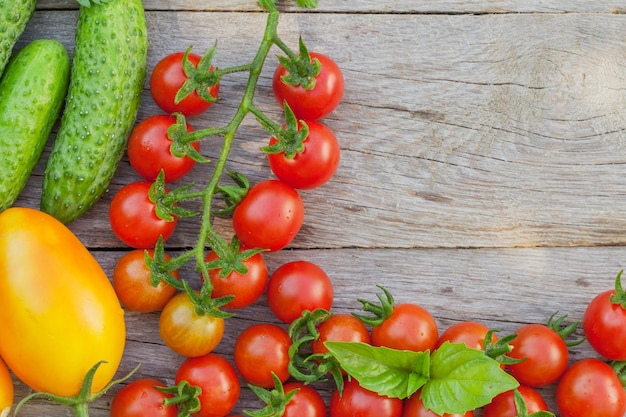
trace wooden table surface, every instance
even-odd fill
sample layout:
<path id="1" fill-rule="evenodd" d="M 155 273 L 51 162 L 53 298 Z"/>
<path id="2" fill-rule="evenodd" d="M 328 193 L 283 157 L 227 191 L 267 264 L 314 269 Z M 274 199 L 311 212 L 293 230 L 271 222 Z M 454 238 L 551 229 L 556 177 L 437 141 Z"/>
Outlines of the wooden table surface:
<path id="1" fill-rule="evenodd" d="M 508 334 L 524 323 L 545 321 L 557 310 L 573 321 L 581 319 L 587 302 L 597 293 L 612 287 L 616 273 L 626 266 L 626 44 L 626 0 L 547 2 L 539 0 L 464 1 L 440 0 L 319 0 L 318 9 L 308 11 L 283 3 L 279 34 L 295 48 L 301 35 L 311 49 L 328 54 L 340 64 L 347 84 L 343 103 L 323 121 L 336 132 L 341 144 L 342 162 L 333 180 L 319 189 L 301 192 L 306 208 L 305 225 L 288 249 L 265 256 L 271 271 L 284 262 L 303 258 L 320 264 L 334 281 L 336 311 L 355 312 L 360 308 L 357 296 L 374 300 L 378 283 L 392 291 L 398 302 L 417 302 L 432 311 L 442 331 L 452 323 L 473 318 Z M 254 0 L 144 0 L 149 34 L 149 70 L 165 55 L 192 46 L 202 52 L 218 41 L 217 63 L 222 67 L 249 62 L 257 49 L 266 19 Z M 158 334 L 158 314 L 127 313 L 127 348 L 118 374 L 123 375 L 142 362 L 138 377 L 156 377 L 172 383 L 177 365 L 184 359 L 166 348 Z M 108 225 L 107 209 L 112 196 L 122 185 L 138 179 L 124 158 L 106 196 L 88 213 L 70 226 L 110 274 L 116 262 L 129 249 L 116 239 Z M 17 48 L 37 38 L 56 38 L 73 51 L 77 6 L 72 0 L 41 0 Z M 228 164 L 255 182 L 272 177 L 265 159 L 258 151 L 268 137 L 251 117 L 239 132 Z M 220 102 L 204 115 L 188 120 L 197 129 L 230 120 L 246 79 L 237 74 L 223 79 Z M 256 321 L 275 321 L 263 300 L 228 322 L 226 336 L 216 351 L 232 360 L 232 346 L 239 331 Z M 277 61 L 270 55 L 257 95 L 257 105 L 278 121 L 282 116 L 271 94 L 271 76 Z M 167 246 L 172 253 L 195 244 L 198 220 L 183 220 Z M 38 207 L 43 164 L 39 165 L 16 205 Z M 69 409 L 37 401 L 24 407 L 20 416 L 71 416 Z M 91 416 L 107 416 L 114 389 L 91 406 Z M 146 86 L 138 121 L 158 112 Z M 246 388 L 236 410 L 259 408 L 259 403 Z M 588 343 L 572 349 L 571 360 L 594 355 Z M 191 180 L 205 183 L 211 167 L 195 168 Z M 228 220 L 219 220 L 215 226 L 225 237 L 231 233 Z M 554 411 L 553 387 L 542 389 Z M 29 391 L 16 381 L 16 401 Z M 205 146 L 205 155 L 214 158 L 218 150 Z M 191 267 L 184 277 L 198 282 Z"/>

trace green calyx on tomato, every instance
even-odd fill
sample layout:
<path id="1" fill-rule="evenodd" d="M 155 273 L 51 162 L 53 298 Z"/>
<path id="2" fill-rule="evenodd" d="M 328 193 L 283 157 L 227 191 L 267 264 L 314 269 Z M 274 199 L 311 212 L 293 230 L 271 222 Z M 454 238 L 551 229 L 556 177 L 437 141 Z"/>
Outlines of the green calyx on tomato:
<path id="1" fill-rule="evenodd" d="M 278 56 L 279 63 L 288 71 L 288 74 L 281 77 L 281 81 L 285 84 L 292 86 L 300 86 L 306 90 L 311 90 L 315 88 L 316 82 L 316 77 L 321 73 L 321 62 L 316 58 L 312 58 L 301 37 L 299 40 L 299 55 L 295 55 L 289 50 L 282 48 L 288 55 L 288 57 Z"/>
<path id="2" fill-rule="evenodd" d="M 168 406 L 175 405 L 178 410 L 178 417 L 188 417 L 197 412 L 201 409 L 201 405 L 199 397 L 202 391 L 200 387 L 192 385 L 188 382 L 183 380 L 176 385 L 165 387 L 157 387 L 158 391 L 172 395 L 164 400 L 164 406 Z"/>
<path id="3" fill-rule="evenodd" d="M 566 338 L 574 333 L 577 329 L 581 322 L 575 322 L 568 325 L 563 325 L 563 321 L 567 318 L 567 315 L 560 316 L 556 320 L 554 319 L 558 312 L 556 312 L 548 319 L 547 326 L 558 334 L 565 342 L 568 347 L 573 347 L 579 345 L 585 341 L 585 338 L 579 339 L 577 340 L 567 341 Z"/>
<path id="4" fill-rule="evenodd" d="M 170 150 L 173 156 L 180 158 L 182 158 L 186 156 L 199 163 L 210 162 L 210 160 L 203 156 L 193 145 L 194 142 L 186 140 L 188 131 L 186 120 L 185 116 L 181 113 L 175 113 L 176 122 L 169 127 L 167 131 L 167 136 L 173 142 L 170 146 Z"/>
<path id="5" fill-rule="evenodd" d="M 174 100 L 175 104 L 179 103 L 190 94 L 195 91 L 201 99 L 212 104 L 218 99 L 210 94 L 209 88 L 215 86 L 219 83 L 221 77 L 219 73 L 212 71 L 212 61 L 216 51 L 216 47 L 209 48 L 203 57 L 201 58 L 196 67 L 188 58 L 192 48 L 191 45 L 186 51 L 183 57 L 182 66 L 184 72 L 187 79 L 183 84 L 177 93 Z"/>
<path id="6" fill-rule="evenodd" d="M 325 380 L 329 374 L 331 375 L 339 392 L 343 390 L 344 381 L 341 367 L 339 363 L 332 354 L 325 354 L 311 353 L 311 348 L 312 342 L 318 340 L 320 336 L 317 327 L 330 318 L 331 314 L 328 310 L 322 309 L 317 309 L 312 312 L 307 310 L 303 311 L 302 316 L 291 323 L 288 330 L 288 333 L 292 340 L 292 344 L 289 349 L 289 371 L 292 377 L 299 381 L 309 384 L 313 382 Z"/>
<path id="7" fill-rule="evenodd" d="M 335 356 L 345 371 L 365 388 L 387 397 L 404 399 L 421 389 L 421 397 L 426 407 L 437 414 L 462 414 L 487 404 L 498 394 L 515 388 L 520 385 L 513 377 L 503 370 L 498 362 L 488 357 L 480 350 L 469 348 L 463 343 L 445 343 L 431 353 L 427 351 L 419 352 L 378 347 L 358 342 L 329 342 L 324 343 L 331 353 Z"/>
<path id="8" fill-rule="evenodd" d="M 309 129 L 305 121 L 298 122 L 295 115 L 285 100 L 284 100 L 285 124 L 284 129 L 275 123 L 259 117 L 259 123 L 278 141 L 274 144 L 262 147 L 261 151 L 267 154 L 276 154 L 283 153 L 287 159 L 292 159 L 299 153 L 303 152 L 305 148 L 304 142 L 307 138 L 309 134 Z"/>
<path id="9" fill-rule="evenodd" d="M 244 262 L 255 255 L 265 250 L 260 248 L 240 250 L 241 246 L 239 239 L 235 236 L 232 237 L 230 244 L 227 244 L 220 236 L 213 232 L 210 234 L 209 243 L 213 252 L 217 255 L 217 259 L 215 259 L 206 263 L 207 270 L 220 269 L 219 276 L 225 278 L 234 271 L 241 275 L 247 274 L 248 269 Z"/>
<path id="10" fill-rule="evenodd" d="M 353 315 L 358 318 L 366 324 L 373 326 L 379 326 L 385 319 L 390 317 L 393 311 L 394 303 L 394 299 L 391 293 L 382 286 L 378 285 L 384 294 L 378 293 L 376 295 L 380 302 L 380 305 L 371 302 L 363 299 L 357 299 L 362 305 L 363 311 L 372 313 L 374 317 L 357 314 Z"/>
<path id="11" fill-rule="evenodd" d="M 615 294 L 611 294 L 609 299 L 613 304 L 622 306 L 622 308 L 626 309 L 626 290 L 622 287 L 621 276 L 624 270 L 621 270 L 616 277 L 615 282 Z"/>
<path id="12" fill-rule="evenodd" d="M 68 397 L 58 395 L 45 392 L 35 392 L 23 398 L 15 407 L 14 414 L 16 416 L 21 408 L 29 401 L 39 399 L 70 407 L 76 417 L 88 417 L 88 408 L 89 404 L 101 397 L 112 387 L 126 381 L 138 370 L 140 365 L 138 365 L 126 375 L 119 379 L 110 381 L 106 386 L 99 391 L 91 393 L 95 375 L 98 369 L 106 361 L 100 361 L 93 366 L 85 375 L 83 382 L 79 391 L 76 395 Z"/>
<path id="13" fill-rule="evenodd" d="M 173 271 L 177 271 L 182 265 L 180 265 L 180 259 L 172 259 L 171 257 L 167 256 L 164 249 L 163 238 L 159 236 L 151 257 L 148 250 L 145 250 L 144 255 L 144 261 L 146 266 L 150 272 L 150 284 L 155 287 L 162 281 L 179 290 L 183 290 L 184 287 L 180 280 L 173 275 Z"/>
<path id="14" fill-rule="evenodd" d="M 155 204 L 155 212 L 158 217 L 166 221 L 171 222 L 178 218 L 192 217 L 197 215 L 198 213 L 185 209 L 177 204 L 180 201 L 194 197 L 196 193 L 189 195 L 188 193 L 194 184 L 189 184 L 171 191 L 168 190 L 165 184 L 165 177 L 163 171 L 161 171 L 154 182 L 150 187 L 148 195 L 150 200 Z"/>
<path id="15" fill-rule="evenodd" d="M 273 389 L 266 389 L 250 384 L 248 386 L 266 405 L 265 407 L 259 410 L 251 411 L 245 411 L 245 414 L 252 417 L 281 417 L 285 414 L 285 409 L 287 405 L 297 392 L 297 390 L 293 390 L 287 393 L 286 394 L 281 380 L 272 371 L 272 376 L 275 384 Z"/>
<path id="16" fill-rule="evenodd" d="M 483 348 L 485 355 L 505 365 L 510 365 L 522 362 L 524 359 L 513 358 L 507 355 L 509 353 L 514 349 L 509 343 L 516 338 L 518 334 L 510 334 L 501 338 L 494 342 L 492 340 L 493 330 L 489 330 L 483 342 Z"/>

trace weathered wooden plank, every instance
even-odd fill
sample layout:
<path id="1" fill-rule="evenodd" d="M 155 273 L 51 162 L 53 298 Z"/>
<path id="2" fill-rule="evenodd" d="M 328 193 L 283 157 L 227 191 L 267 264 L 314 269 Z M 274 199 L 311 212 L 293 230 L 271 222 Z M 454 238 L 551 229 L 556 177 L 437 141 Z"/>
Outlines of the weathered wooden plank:
<path id="1" fill-rule="evenodd" d="M 626 3 L 622 0 L 606 0 L 590 2 L 585 0 L 571 0 L 565 3 L 561 2 L 547 2 L 539 0 L 503 0 L 493 1 L 473 0 L 460 2 L 453 0 L 404 0 L 397 2 L 383 2 L 375 0 L 361 0 L 357 2 L 346 0 L 318 0 L 318 7 L 314 9 L 307 9 L 308 12 L 388 13 L 392 14 L 401 13 L 537 13 L 561 13 L 568 12 L 589 13 L 624 13 L 626 9 Z M 147 10 L 181 11 L 185 10 L 208 11 L 259 11 L 258 1 L 248 0 L 146 0 L 144 4 Z M 73 0 L 40 0 L 39 9 L 60 9 L 77 8 L 77 3 Z M 281 11 L 300 12 L 304 10 L 294 5 L 295 1 L 280 1 L 279 6 Z"/>
<path id="2" fill-rule="evenodd" d="M 587 302 L 597 293 L 612 286 L 615 274 L 626 264 L 626 257 L 622 248 L 518 248 L 514 249 L 442 250 L 432 249 L 381 250 L 361 249 L 285 251 L 264 256 L 271 272 L 283 263 L 299 259 L 305 259 L 317 263 L 328 272 L 335 287 L 335 311 L 358 312 L 360 305 L 355 298 L 361 297 L 375 301 L 376 284 L 382 284 L 393 293 L 397 302 L 415 302 L 429 309 L 436 318 L 440 331 L 456 321 L 477 320 L 501 331 L 500 335 L 512 333 L 523 323 L 544 322 L 556 311 L 568 315 L 568 323 L 580 320 Z M 143 363 L 137 376 L 156 377 L 172 384 L 176 367 L 183 359 L 164 346 L 158 334 L 158 314 L 127 313 L 128 333 L 127 351 L 120 369 L 120 375 L 131 370 L 139 362 Z M 257 304 L 241 312 L 227 322 L 226 336 L 216 351 L 232 360 L 232 346 L 238 332 L 254 322 L 266 321 L 278 323 L 262 298 Z M 51 417 L 70 416 L 66 409 L 34 402 L 19 414 L 25 417 L 45 415 Z M 109 274 L 121 253 L 97 251 L 97 258 Z M 94 405 L 91 417 L 108 416 L 108 403 L 117 390 L 113 390 Z M 246 388 L 238 409 L 251 409 L 260 405 Z M 572 349 L 572 360 L 595 355 L 585 343 Z M 185 269 L 183 276 L 196 284 L 195 272 Z M 552 405 L 553 386 L 543 390 Z M 25 386 L 18 384 L 17 395 L 20 399 L 26 392 Z M 328 397 L 331 385 L 324 384 L 320 386 Z"/>
<path id="3" fill-rule="evenodd" d="M 318 263 L 329 273 L 336 287 L 336 310 L 355 312 L 359 307 L 356 297 L 375 299 L 376 284 L 385 285 L 401 301 L 416 301 L 433 311 L 441 330 L 458 320 L 477 319 L 507 334 L 526 322 L 543 321 L 556 310 L 580 321 L 586 303 L 598 292 L 610 287 L 616 272 L 626 264 L 623 247 L 626 210 L 620 203 L 626 191 L 621 170 L 625 162 L 626 109 L 624 15 L 611 14 L 624 8 L 623 2 L 574 2 L 556 7 L 540 2 L 397 2 L 320 2 L 320 10 L 334 13 L 289 13 L 282 16 L 281 33 L 293 46 L 301 34 L 312 48 L 332 55 L 346 72 L 347 90 L 344 102 L 326 121 L 338 134 L 342 145 L 342 165 L 333 181 L 320 189 L 302 193 L 307 207 L 306 225 L 290 249 L 266 256 L 271 270 L 288 260 L 307 259 Z M 162 55 L 191 45 L 200 52 L 217 41 L 220 66 L 239 64 L 253 56 L 265 22 L 261 13 L 163 12 L 169 10 L 256 10 L 255 2 L 179 2 L 146 1 L 151 46 L 148 63 L 153 66 Z M 128 346 L 120 374 L 143 362 L 139 376 L 154 376 L 171 382 L 180 357 L 168 350 L 158 338 L 158 314 L 128 314 Z M 107 196 L 87 215 L 71 227 L 92 250 L 109 275 L 124 247 L 110 232 L 106 213 L 113 193 L 123 185 L 138 178 L 124 160 Z M 43 0 L 18 47 L 37 37 L 57 37 L 72 51 L 76 13 L 74 3 L 67 0 Z M 256 181 L 269 177 L 268 165 L 258 151 L 267 135 L 249 119 L 237 139 L 229 165 Z M 246 78 L 237 75 L 223 82 L 221 102 L 207 114 L 189 121 L 196 127 L 224 124 L 235 108 Z M 218 352 L 230 357 L 236 333 L 254 321 L 275 321 L 263 301 L 232 320 Z M 269 89 L 272 65 L 263 73 L 258 105 L 277 119 L 281 117 Z M 184 220 L 169 244 L 172 249 L 193 245 L 198 222 Z M 71 416 L 70 410 L 35 402 L 23 409 L 22 416 Z M 17 204 L 37 207 L 40 189 L 42 162 Z M 108 406 L 115 389 L 94 405 L 91 417 L 108 416 Z M 146 89 L 139 119 L 157 112 Z M 260 406 L 246 389 L 238 410 Z M 203 184 L 211 166 L 197 168 L 190 179 Z M 586 343 L 574 349 L 573 359 L 594 354 Z M 230 230 L 227 220 L 218 220 L 218 230 L 226 235 Z M 195 274 L 189 265 L 183 273 L 197 285 Z M 204 152 L 213 159 L 218 151 L 208 143 Z M 17 399 L 27 394 L 25 386 L 17 384 Z M 587 12 L 591 14 L 542 14 L 555 11 Z M 553 388 L 547 388 L 548 399 L 554 410 Z"/>
<path id="4" fill-rule="evenodd" d="M 445 16 L 297 14 L 283 16 L 280 30 L 285 39 L 294 46 L 301 34 L 313 48 L 333 56 L 342 66 L 348 84 L 344 100 L 339 109 L 324 121 L 338 134 L 342 149 L 343 161 L 333 181 L 318 190 L 302 192 L 308 211 L 303 231 L 292 247 L 483 247 L 605 245 L 625 244 L 626 207 L 619 203 L 626 191 L 621 168 L 626 162 L 626 94 L 624 71 L 626 64 L 625 15 L 509 15 Z M 151 47 L 148 60 L 151 68 L 163 54 L 193 45 L 200 52 L 218 41 L 217 63 L 224 66 L 247 62 L 254 54 L 264 26 L 263 14 L 177 13 L 167 20 L 162 13 L 148 13 Z M 258 151 L 267 135 L 250 119 L 241 131 L 233 149 L 231 166 L 249 176 L 253 182 L 271 177 L 265 160 Z M 74 12 L 40 12 L 33 20 L 20 44 L 39 36 L 56 36 L 71 49 Z M 109 195 L 74 226 L 90 247 L 119 247 L 106 224 Z M 205 115 L 189 121 L 197 128 L 226 122 L 236 107 L 246 78 L 239 75 L 224 81 L 220 103 Z M 257 98 L 260 107 L 280 118 L 269 87 L 273 62 L 268 63 Z M 184 247 L 191 244 L 197 225 L 185 221 L 170 244 Z M 111 194 L 136 176 L 124 163 L 111 187 Z M 35 176 L 21 204 L 36 205 L 40 177 Z M 140 119 L 157 111 L 146 90 Z M 204 184 L 210 165 L 195 170 L 191 180 Z M 206 146 L 207 155 L 215 157 L 216 149 Z M 222 231 L 228 232 L 228 221 L 222 221 Z"/>

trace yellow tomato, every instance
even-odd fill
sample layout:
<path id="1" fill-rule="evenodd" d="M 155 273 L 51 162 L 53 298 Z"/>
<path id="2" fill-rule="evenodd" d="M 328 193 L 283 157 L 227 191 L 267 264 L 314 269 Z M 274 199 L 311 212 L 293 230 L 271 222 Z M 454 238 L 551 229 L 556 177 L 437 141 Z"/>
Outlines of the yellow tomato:
<path id="1" fill-rule="evenodd" d="M 222 339 L 224 332 L 224 319 L 207 314 L 198 315 L 194 303 L 186 292 L 180 292 L 169 300 L 161 312 L 159 325 L 161 337 L 168 347 L 178 354 L 189 357 L 194 357 L 206 355 L 216 348 Z"/>
<path id="2" fill-rule="evenodd" d="M 0 358 L 0 417 L 8 416 L 10 409 L 12 405 L 14 393 L 13 382 L 8 370 L 4 362 Z"/>
<path id="3" fill-rule="evenodd" d="M 51 216 L 38 210 L 27 208 L 10 208 L 0 214 L 0 354 L 16 377 L 34 390 L 62 396 L 72 396 L 78 393 L 85 375 L 98 361 L 107 361 L 97 369 L 91 392 L 101 391 L 116 373 L 124 349 L 126 332 L 123 311 L 108 278 L 97 261 L 74 234 L 68 228 Z"/>

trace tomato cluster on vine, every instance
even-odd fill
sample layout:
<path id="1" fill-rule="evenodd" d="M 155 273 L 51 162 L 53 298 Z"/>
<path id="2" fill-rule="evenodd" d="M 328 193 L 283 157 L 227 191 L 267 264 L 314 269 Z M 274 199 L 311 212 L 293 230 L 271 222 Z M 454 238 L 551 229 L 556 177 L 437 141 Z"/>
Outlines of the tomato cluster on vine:
<path id="1" fill-rule="evenodd" d="M 137 124 L 129 139 L 127 158 L 142 180 L 124 186 L 112 199 L 110 210 L 111 228 L 121 241 L 135 249 L 121 258 L 113 274 L 113 285 L 126 309 L 141 312 L 160 312 L 160 334 L 166 346 L 186 358 L 177 370 L 174 386 L 169 387 L 159 380 L 141 378 L 120 389 L 111 405 L 111 417 L 169 416 L 225 417 L 236 407 L 240 394 L 240 376 L 266 406 L 259 410 L 246 412 L 249 416 L 300 417 L 404 417 L 471 416 L 480 407 L 484 417 L 552 416 L 538 389 L 556 383 L 556 402 L 562 417 L 622 417 L 626 411 L 626 394 L 622 385 L 626 358 L 626 298 L 618 276 L 615 289 L 592 301 L 582 323 L 589 343 L 614 366 L 594 357 L 571 364 L 567 349 L 583 340 L 567 341 L 579 324 L 562 325 L 565 317 L 551 317 L 546 324 L 528 324 L 503 337 L 481 323 L 465 320 L 440 333 L 434 315 L 417 303 L 395 304 L 392 295 L 383 288 L 377 303 L 361 299 L 363 315 L 333 311 L 333 281 L 321 267 L 305 260 L 289 261 L 270 273 L 263 255 L 287 248 L 303 226 L 305 207 L 299 193 L 322 186 L 334 176 L 340 161 L 340 146 L 334 133 L 321 120 L 338 106 L 345 90 L 341 69 L 329 56 L 309 51 L 301 40 L 298 55 L 290 51 L 278 38 L 270 36 L 271 44 L 279 45 L 288 57 L 280 57 L 272 82 L 274 97 L 285 113 L 284 124 L 275 123 L 254 106 L 251 95 L 244 98 L 236 117 L 225 127 L 196 130 L 186 121 L 219 103 L 219 77 L 233 71 L 249 71 L 260 62 L 224 70 L 213 64 L 214 48 L 201 57 L 188 51 L 168 55 L 155 66 L 150 82 L 151 94 L 164 113 L 152 116 Z M 225 185 L 220 170 L 200 192 L 187 185 L 169 190 L 188 175 L 196 163 L 208 162 L 201 152 L 201 138 L 212 135 L 224 135 L 225 147 L 216 166 L 222 170 L 237 123 L 250 112 L 268 132 L 268 142 L 260 148 L 274 177 L 251 185 L 241 173 L 227 172 L 232 184 Z M 223 338 L 226 322 L 236 311 L 254 304 L 265 294 L 269 310 L 283 325 L 256 322 L 236 336 L 232 363 L 213 352 Z M 195 249 L 172 258 L 163 248 L 180 219 L 200 214 L 202 219 L 199 242 Z M 209 223 L 217 215 L 231 217 L 234 236 L 229 242 L 218 236 Z M 195 290 L 177 271 L 182 265 L 195 260 L 202 286 Z M 313 384 L 331 378 L 335 384 L 328 406 Z M 186 199 L 203 199 L 206 211 L 197 214 L 184 208 Z M 210 207 L 214 197 L 222 197 L 224 209 Z M 464 379 L 476 375 L 476 381 L 460 381 L 456 374 L 462 370 Z M 270 45 L 261 45 L 263 61 Z M 440 392 L 456 392 L 453 399 Z M 581 389 L 581 381 L 594 380 Z M 470 384 L 480 395 L 463 385 Z"/>

